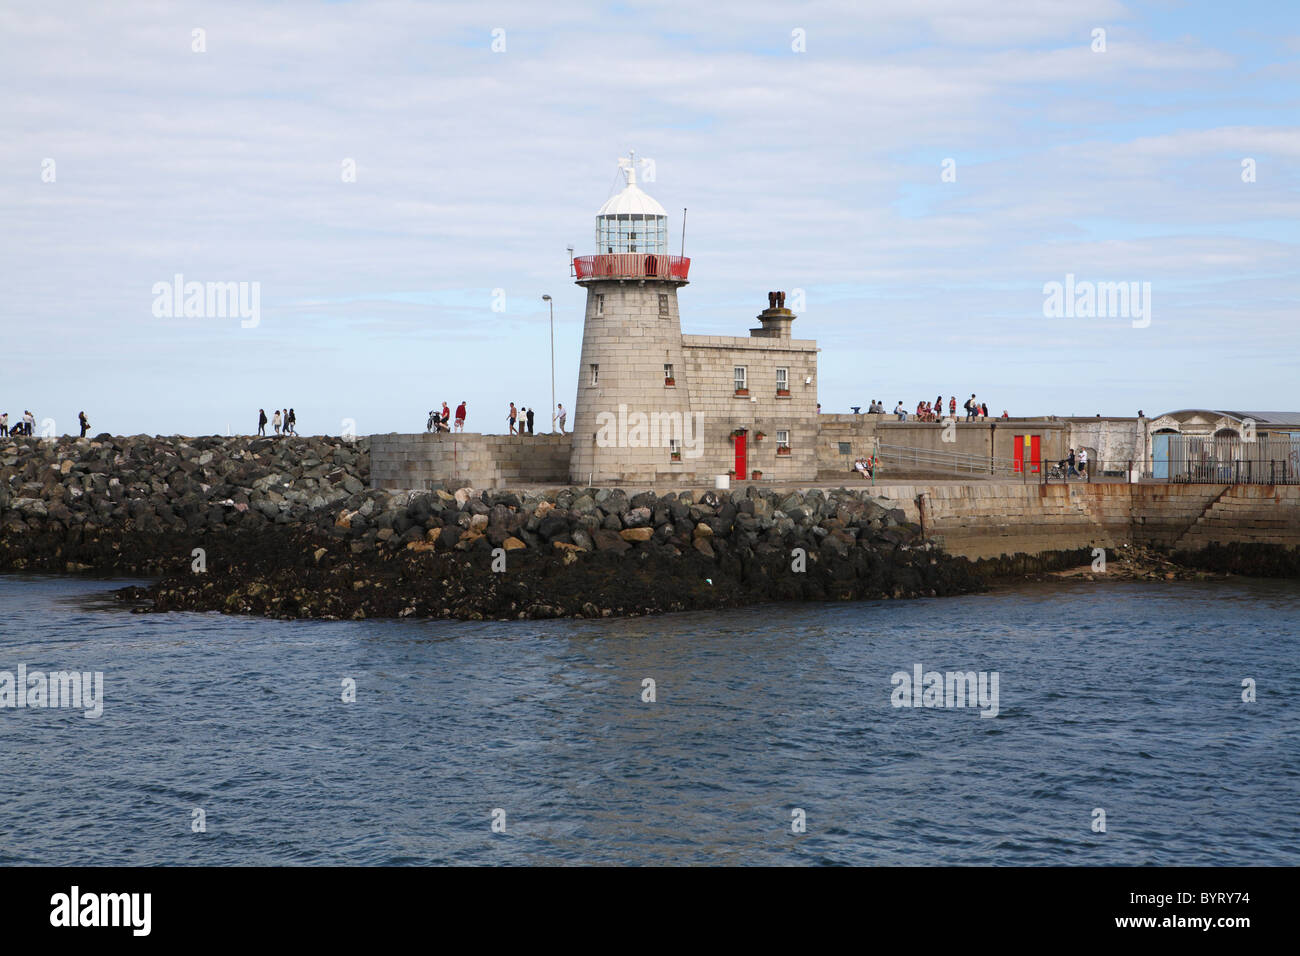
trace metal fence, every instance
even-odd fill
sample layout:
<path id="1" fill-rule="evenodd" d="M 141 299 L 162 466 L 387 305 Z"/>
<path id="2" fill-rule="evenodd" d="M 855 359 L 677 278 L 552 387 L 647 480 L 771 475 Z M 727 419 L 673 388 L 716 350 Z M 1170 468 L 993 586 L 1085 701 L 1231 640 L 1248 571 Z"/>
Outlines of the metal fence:
<path id="1" fill-rule="evenodd" d="M 1156 462 L 1157 470 L 1153 477 L 1152 463 L 1131 459 L 1091 459 L 1087 462 L 1027 458 L 1020 460 L 879 443 L 876 447 L 874 461 L 879 478 L 892 473 L 919 472 L 956 477 L 1004 478 L 1029 483 L 1136 483 L 1140 482 L 1242 484 L 1300 484 L 1300 441 L 1271 437 L 1252 442 L 1228 439 L 1204 439 L 1176 436 L 1187 440 L 1170 444 L 1170 454 Z"/>
<path id="2" fill-rule="evenodd" d="M 1250 440 L 1240 437 L 1207 437 L 1171 435 L 1160 455 L 1153 463 L 1153 474 L 1174 483 L 1255 484 L 1300 484 L 1300 439 L 1289 435 L 1265 436 Z"/>

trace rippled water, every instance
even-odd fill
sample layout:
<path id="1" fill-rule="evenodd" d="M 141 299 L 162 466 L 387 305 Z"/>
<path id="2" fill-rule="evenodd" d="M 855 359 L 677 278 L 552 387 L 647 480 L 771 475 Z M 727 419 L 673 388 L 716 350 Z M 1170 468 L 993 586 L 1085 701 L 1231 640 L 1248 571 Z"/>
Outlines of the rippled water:
<path id="1" fill-rule="evenodd" d="M 71 710 L 0 709 L 0 864 L 764 863 L 769 864 L 1295 864 L 1300 861 L 1299 586 L 1293 582 L 1037 585 L 993 594 L 941 600 L 781 606 L 603 622 L 283 622 L 205 614 L 135 615 L 99 599 L 120 582 L 0 576 L 0 670 L 103 670 L 106 708 L 98 721 Z M 990 720 L 976 710 L 893 708 L 891 675 L 918 663 L 928 669 L 998 671 L 1001 713 Z M 1241 702 L 1241 680 L 1258 681 L 1258 702 Z M 356 679 L 357 702 L 342 703 L 342 678 Z M 1106 811 L 1107 833 L 1091 832 L 1093 808 Z M 807 833 L 792 833 L 792 809 L 806 811 Z M 193 809 L 206 812 L 207 833 L 190 832 Z M 642 702 L 643 678 L 656 681 L 657 702 Z M 505 833 L 491 832 L 493 809 L 505 810 Z"/>

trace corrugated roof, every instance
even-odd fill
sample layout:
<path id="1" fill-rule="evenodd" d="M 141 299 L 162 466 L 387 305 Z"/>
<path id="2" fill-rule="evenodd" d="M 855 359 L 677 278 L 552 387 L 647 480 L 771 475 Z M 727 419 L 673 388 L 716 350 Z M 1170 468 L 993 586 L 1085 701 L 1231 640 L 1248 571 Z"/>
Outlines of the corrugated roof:
<path id="1" fill-rule="evenodd" d="M 1221 414 L 1229 415 L 1239 419 L 1249 418 L 1260 424 L 1295 426 L 1300 426 L 1300 412 L 1260 411 L 1222 411 Z"/>
<path id="2" fill-rule="evenodd" d="M 1300 427 L 1300 412 L 1264 411 L 1239 411 L 1204 409 L 1181 409 L 1154 416 L 1156 418 L 1167 416 L 1172 417 L 1183 415 L 1199 414 L 1209 416 L 1225 416 L 1239 421 L 1248 418 L 1259 424 L 1292 427 Z"/>

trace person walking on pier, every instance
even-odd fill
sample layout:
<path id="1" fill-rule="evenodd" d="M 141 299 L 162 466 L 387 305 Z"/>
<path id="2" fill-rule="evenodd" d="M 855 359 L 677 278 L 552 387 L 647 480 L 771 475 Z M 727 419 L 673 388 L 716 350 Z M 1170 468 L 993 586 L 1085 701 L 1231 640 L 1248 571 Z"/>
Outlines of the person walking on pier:
<path id="1" fill-rule="evenodd" d="M 1078 473 L 1081 478 L 1087 479 L 1088 454 L 1085 448 L 1080 448 L 1078 455 Z"/>
<path id="2" fill-rule="evenodd" d="M 553 426 L 558 419 L 559 432 L 561 435 L 565 434 L 565 425 L 567 417 L 567 413 L 561 402 L 557 405 L 558 410 L 553 417 Z"/>
<path id="3" fill-rule="evenodd" d="M 513 435 L 517 434 L 516 429 L 516 424 L 518 413 L 515 403 L 510 402 L 508 416 L 509 435 Z"/>
<path id="4" fill-rule="evenodd" d="M 534 410 L 529 408 L 526 412 L 527 435 L 532 436 L 534 433 Z"/>
<path id="5" fill-rule="evenodd" d="M 287 413 L 285 422 L 286 426 L 286 433 L 297 437 L 296 426 L 296 411 L 290 407 Z"/>
<path id="6" fill-rule="evenodd" d="M 8 413 L 6 412 L 0 414 L 0 437 L 8 437 L 9 433 L 8 420 Z"/>
<path id="7" fill-rule="evenodd" d="M 90 428 L 90 424 L 84 410 L 79 413 L 80 437 L 84 438 Z"/>
<path id="8" fill-rule="evenodd" d="M 463 399 L 456 410 L 455 417 L 455 430 L 463 432 L 467 411 L 466 403 Z"/>
<path id="9" fill-rule="evenodd" d="M 280 410 L 276 409 L 273 414 L 272 423 L 275 434 L 279 436 L 281 432 L 282 424 L 282 419 Z"/>
<path id="10" fill-rule="evenodd" d="M 259 409 L 258 434 L 260 436 L 265 436 L 265 429 L 268 419 L 265 413 L 264 409 Z"/>

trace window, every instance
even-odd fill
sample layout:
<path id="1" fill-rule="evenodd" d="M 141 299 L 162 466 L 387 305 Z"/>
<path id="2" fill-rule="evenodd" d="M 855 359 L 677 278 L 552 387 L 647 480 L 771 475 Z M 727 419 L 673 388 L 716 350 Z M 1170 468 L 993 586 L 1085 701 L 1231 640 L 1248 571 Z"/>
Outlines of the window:
<path id="1" fill-rule="evenodd" d="M 670 461 L 681 461 L 681 452 L 679 439 L 674 438 L 670 438 L 669 443 Z"/>
<path id="2" fill-rule="evenodd" d="M 590 378 L 589 385 L 594 386 L 598 385 L 599 364 L 590 364 Z"/>
<path id="3" fill-rule="evenodd" d="M 838 446 L 839 454 L 844 455 L 852 455 L 852 447 L 850 442 L 838 442 Z"/>
<path id="4" fill-rule="evenodd" d="M 668 294 L 659 294 L 658 298 L 659 308 L 659 315 L 668 315 L 669 313 Z"/>
<path id="5" fill-rule="evenodd" d="M 663 367 L 664 369 L 665 384 L 669 386 L 675 385 L 674 365 L 666 362 Z"/>
<path id="6" fill-rule="evenodd" d="M 603 316 L 604 294 L 598 294 L 595 298 L 595 315 L 598 317 Z"/>
<path id="7" fill-rule="evenodd" d="M 776 440 L 777 446 L 776 453 L 779 455 L 790 455 L 790 449 L 789 430 L 776 430 Z"/>
<path id="8" fill-rule="evenodd" d="M 734 388 L 736 393 L 747 393 L 747 368 L 743 366 L 737 366 L 733 368 L 734 380 Z"/>
<path id="9" fill-rule="evenodd" d="M 788 369 L 783 367 L 776 368 L 776 385 L 778 394 L 788 394 L 789 389 L 788 380 Z"/>

